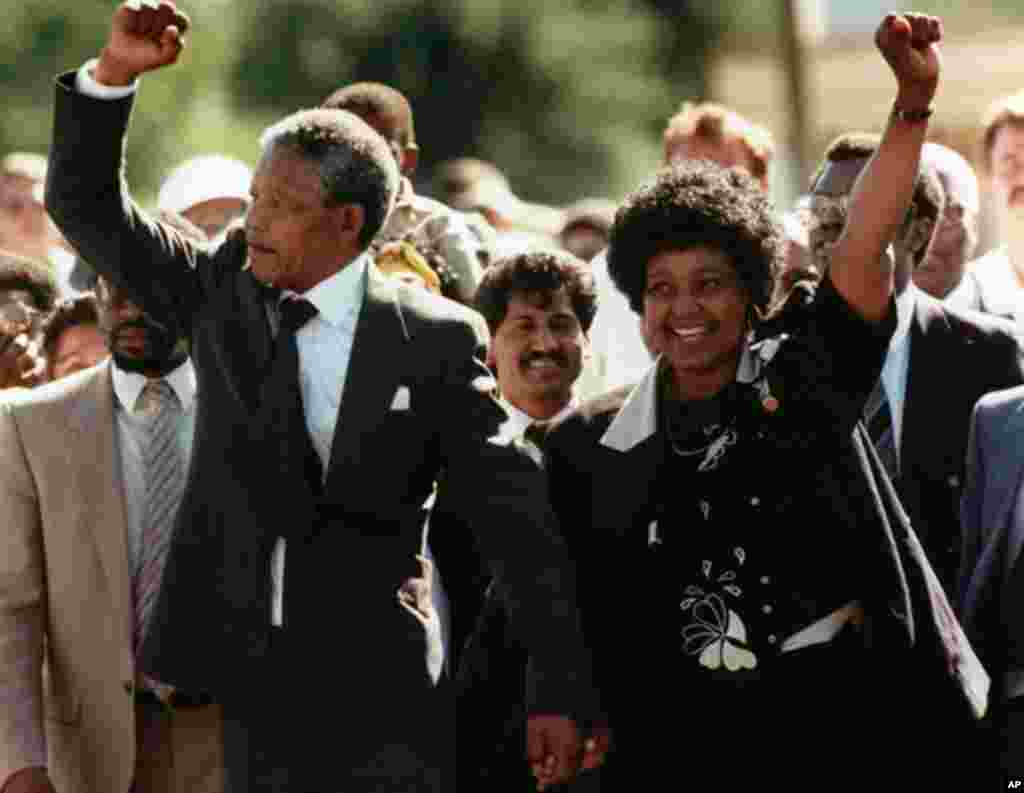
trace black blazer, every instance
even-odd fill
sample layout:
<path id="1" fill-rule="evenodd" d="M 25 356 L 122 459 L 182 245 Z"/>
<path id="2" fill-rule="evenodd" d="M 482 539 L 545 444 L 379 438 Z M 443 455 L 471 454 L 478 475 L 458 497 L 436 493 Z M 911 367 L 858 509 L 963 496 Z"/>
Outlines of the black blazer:
<path id="1" fill-rule="evenodd" d="M 1011 321 L 975 312 L 951 308 L 923 293 L 919 293 L 910 331 L 910 351 L 904 407 L 900 454 L 901 474 L 896 484 L 897 492 L 949 598 L 956 598 L 961 540 L 959 517 L 960 500 L 964 485 L 967 444 L 971 413 L 977 400 L 986 393 L 1024 383 L 1020 347 Z"/>
<path id="2" fill-rule="evenodd" d="M 49 212 L 74 246 L 102 275 L 121 285 L 143 309 L 188 335 L 200 384 L 193 465 L 142 665 L 155 678 L 191 690 L 245 696 L 267 684 L 270 625 L 270 554 L 278 536 L 289 536 L 285 594 L 286 633 L 296 645 L 296 672 L 331 683 L 316 690 L 355 722 L 364 711 L 404 718 L 421 707 L 435 687 L 425 659 L 437 648 L 436 620 L 421 580 L 422 505 L 442 472 L 451 504 L 472 528 L 482 555 L 513 593 L 510 615 L 541 662 L 533 691 L 536 710 L 570 714 L 587 707 L 588 665 L 579 632 L 573 570 L 548 503 L 544 478 L 535 463 L 516 446 L 488 441 L 507 416 L 493 396 L 494 381 L 483 363 L 487 334 L 482 317 L 456 304 L 415 289 L 398 287 L 371 268 L 357 327 L 322 500 L 313 498 L 299 466 L 280 459 L 256 420 L 259 387 L 273 347 L 265 292 L 248 270 L 245 237 L 239 228 L 220 245 L 199 246 L 144 215 L 129 198 L 122 179 L 122 148 L 133 99 L 103 102 L 74 92 L 72 74 L 59 77 L 46 200 Z M 395 592 L 407 582 L 423 595 L 413 610 L 401 607 Z M 399 387 L 409 390 L 409 410 L 389 409 Z"/>

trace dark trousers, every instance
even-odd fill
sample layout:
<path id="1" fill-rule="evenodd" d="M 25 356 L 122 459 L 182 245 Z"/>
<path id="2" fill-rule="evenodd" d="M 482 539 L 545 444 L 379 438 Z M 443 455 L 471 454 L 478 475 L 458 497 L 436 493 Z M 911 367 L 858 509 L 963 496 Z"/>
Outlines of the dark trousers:
<path id="1" fill-rule="evenodd" d="M 454 788 L 449 775 L 454 745 L 453 708 L 445 695 L 424 698 L 421 691 L 406 690 L 400 681 L 394 681 L 375 709 L 358 697 L 358 684 L 330 677 L 331 667 L 292 645 L 285 631 L 275 630 L 271 643 L 264 688 L 243 702 L 224 702 L 224 750 L 227 793 L 395 793 L 446 793 Z M 327 642 L 321 646 L 319 656 L 328 656 L 339 649 Z"/>

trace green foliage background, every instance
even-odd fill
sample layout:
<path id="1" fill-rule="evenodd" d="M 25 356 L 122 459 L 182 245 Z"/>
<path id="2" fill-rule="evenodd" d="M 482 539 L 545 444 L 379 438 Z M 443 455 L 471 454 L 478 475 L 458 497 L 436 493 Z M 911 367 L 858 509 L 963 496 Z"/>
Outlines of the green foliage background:
<path id="1" fill-rule="evenodd" d="M 654 0 L 241 0 L 183 0 L 181 5 L 194 20 L 188 48 L 178 65 L 143 79 L 128 147 L 128 178 L 138 196 L 151 197 L 168 169 L 187 156 L 218 150 L 252 162 L 260 129 L 284 114 L 317 103 L 338 86 L 356 80 L 376 80 L 395 85 L 412 99 L 421 149 L 421 181 L 428 181 L 433 164 L 452 156 L 473 155 L 494 160 L 508 173 L 516 190 L 527 199 L 564 204 L 587 195 L 620 196 L 658 164 L 663 123 L 683 99 L 702 97 L 704 58 L 715 45 L 724 20 L 718 3 Z M 0 122 L 0 152 L 23 149 L 45 152 L 49 142 L 55 75 L 99 53 L 115 3 L 111 0 L 31 0 L 4 9 L 0 37 L 0 86 L 6 102 Z"/>

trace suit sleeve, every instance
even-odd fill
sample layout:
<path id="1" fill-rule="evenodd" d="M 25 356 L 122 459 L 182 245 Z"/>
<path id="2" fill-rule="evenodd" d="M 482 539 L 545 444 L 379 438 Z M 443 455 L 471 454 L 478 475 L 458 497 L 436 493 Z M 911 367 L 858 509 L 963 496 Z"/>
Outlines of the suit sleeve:
<path id="1" fill-rule="evenodd" d="M 46 597 L 40 515 L 36 490 L 10 404 L 0 404 L 0 514 L 4 517 L 0 536 L 0 706 L 0 787 L 16 771 L 31 766 L 46 766 L 46 749 L 42 710 L 42 667 Z"/>
<path id="2" fill-rule="evenodd" d="M 550 505 L 544 473 L 525 446 L 510 438 L 502 438 L 500 430 L 508 416 L 493 396 L 494 380 L 485 365 L 486 329 L 481 321 L 475 329 L 462 325 L 461 339 L 447 347 L 451 353 L 442 410 L 440 437 L 445 468 L 443 485 L 447 491 L 447 503 L 472 530 L 480 555 L 502 585 L 512 629 L 532 657 L 527 707 L 532 713 L 566 714 L 586 719 L 594 710 L 591 662 L 583 642 L 576 597 L 576 575 Z"/>
<path id="3" fill-rule="evenodd" d="M 121 286 L 144 311 L 170 324 L 183 336 L 188 333 L 195 310 L 219 273 L 209 261 L 213 248 L 192 243 L 175 229 L 150 219 L 132 200 L 124 180 L 123 148 L 134 97 L 103 100 L 77 92 L 74 73 L 59 76 L 56 89 L 54 130 L 46 182 L 46 209 L 72 246 L 99 274 Z M 229 240 L 224 246 L 238 246 L 238 240 Z"/>

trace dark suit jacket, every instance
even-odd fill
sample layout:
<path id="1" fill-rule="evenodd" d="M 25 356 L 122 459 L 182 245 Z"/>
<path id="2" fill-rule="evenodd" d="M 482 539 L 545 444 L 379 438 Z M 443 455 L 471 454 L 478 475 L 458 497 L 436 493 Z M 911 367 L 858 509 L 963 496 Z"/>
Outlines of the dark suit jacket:
<path id="1" fill-rule="evenodd" d="M 972 418 L 967 465 L 967 479 L 962 505 L 964 544 L 959 601 L 964 628 L 1000 688 L 1010 649 L 1015 651 L 1017 666 L 1024 655 L 1024 620 L 1014 616 L 1014 609 L 1006 609 L 1009 574 L 1019 562 L 1024 540 L 1024 526 L 1015 525 L 1015 513 L 1024 477 L 1024 389 L 1019 387 L 987 395 L 978 402 Z"/>
<path id="2" fill-rule="evenodd" d="M 1013 324 L 997 317 L 952 309 L 927 295 L 919 293 L 910 332 L 910 354 L 904 405 L 900 454 L 901 472 L 896 489 L 915 529 L 950 599 L 955 599 L 961 547 L 959 508 L 965 475 L 968 430 L 972 408 L 984 393 L 1024 383 L 1021 355 Z"/>
<path id="3" fill-rule="evenodd" d="M 429 597 L 421 597 L 414 611 L 400 607 L 395 590 L 420 576 L 421 507 L 442 472 L 453 503 L 473 529 L 483 557 L 508 586 L 513 619 L 542 664 L 533 689 L 535 709 L 567 714 L 586 708 L 587 669 L 576 617 L 574 574 L 546 497 L 546 485 L 537 465 L 513 445 L 489 442 L 506 416 L 492 394 L 493 380 L 483 363 L 487 332 L 480 316 L 449 301 L 384 280 L 372 267 L 357 329 L 323 497 L 314 500 L 300 464 L 279 458 L 257 416 L 259 387 L 273 347 L 265 291 L 246 268 L 246 243 L 239 229 L 218 246 L 199 246 L 146 217 L 128 197 L 121 175 L 121 151 L 133 100 L 101 101 L 75 93 L 71 74 L 58 81 L 54 138 L 47 184 L 47 209 L 77 250 L 104 276 L 121 285 L 144 310 L 188 335 L 200 383 L 193 467 L 142 665 L 157 678 L 184 688 L 242 697 L 281 680 L 266 664 L 270 634 L 270 557 L 278 536 L 289 537 L 285 593 L 285 633 L 295 650 L 295 673 L 305 676 L 323 707 L 343 713 L 346 722 L 401 720 L 428 709 L 435 688 L 426 661 L 437 639 Z M 409 389 L 409 410 L 388 410 L 399 386 Z"/>

